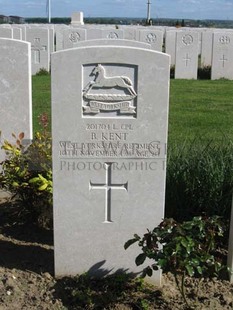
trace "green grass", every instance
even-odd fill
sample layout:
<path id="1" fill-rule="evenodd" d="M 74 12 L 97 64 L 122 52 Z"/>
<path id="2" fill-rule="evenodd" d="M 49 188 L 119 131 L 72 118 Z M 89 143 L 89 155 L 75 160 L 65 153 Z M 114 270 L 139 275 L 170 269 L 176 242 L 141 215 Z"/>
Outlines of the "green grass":
<path id="1" fill-rule="evenodd" d="M 169 126 L 169 143 L 182 143 L 186 140 L 191 140 L 202 138 L 202 141 L 207 140 L 212 140 L 218 142 L 224 140 L 233 140 L 233 128 L 232 124 L 233 114 L 233 81 L 225 80 L 209 81 L 211 80 L 171 80 L 170 97 Z M 51 117 L 51 108 L 50 104 L 51 100 L 50 91 L 50 76 L 33 76 L 33 116 L 34 132 L 40 128 L 38 121 L 38 115 L 45 112 Z"/>
<path id="2" fill-rule="evenodd" d="M 50 120 L 51 118 L 51 77 L 49 76 L 33 76 L 32 79 L 32 90 L 33 112 L 33 132 L 39 131 L 41 127 L 40 128 L 38 117 L 40 115 L 43 113 L 47 113 L 49 117 Z M 51 121 L 50 124 L 51 126 Z"/>
<path id="3" fill-rule="evenodd" d="M 209 81 L 211 80 L 171 80 L 170 99 L 169 126 L 169 142 L 182 142 L 186 140 L 192 140 L 197 139 L 200 137 L 204 140 L 222 141 L 224 139 L 229 139 L 233 140 L 233 128 L 232 124 L 233 112 L 233 81 L 225 80 Z"/>

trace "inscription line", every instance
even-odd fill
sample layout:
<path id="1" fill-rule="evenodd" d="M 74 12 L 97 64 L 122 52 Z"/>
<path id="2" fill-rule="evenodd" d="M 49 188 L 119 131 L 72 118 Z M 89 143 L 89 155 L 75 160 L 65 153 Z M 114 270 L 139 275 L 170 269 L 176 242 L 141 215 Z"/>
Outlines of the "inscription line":
<path id="1" fill-rule="evenodd" d="M 138 160 L 153 160 L 157 159 L 164 160 L 165 157 L 121 157 L 117 156 L 119 157 L 77 157 L 60 157 L 60 160 L 96 160 L 100 159 L 109 160 L 115 159 L 114 160 L 120 159 L 119 160 L 127 159 Z"/>

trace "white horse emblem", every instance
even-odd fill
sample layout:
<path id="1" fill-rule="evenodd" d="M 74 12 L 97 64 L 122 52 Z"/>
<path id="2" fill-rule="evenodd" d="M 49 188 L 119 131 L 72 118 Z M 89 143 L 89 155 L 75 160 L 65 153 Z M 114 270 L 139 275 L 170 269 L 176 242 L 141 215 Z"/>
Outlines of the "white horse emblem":
<path id="1" fill-rule="evenodd" d="M 137 95 L 133 87 L 132 81 L 127 77 L 125 76 L 120 76 L 106 77 L 106 75 L 104 67 L 100 64 L 98 64 L 93 70 L 91 74 L 91 75 L 95 75 L 95 79 L 92 81 L 85 87 L 84 92 L 89 92 L 92 87 L 101 88 L 106 87 L 110 88 L 117 87 L 117 86 L 128 90 L 130 94 L 135 96 Z"/>
<path id="2" fill-rule="evenodd" d="M 100 112 L 100 110 L 107 111 L 113 111 L 120 110 L 120 114 L 135 114 L 135 107 L 131 105 L 130 101 L 132 101 L 138 95 L 134 89 L 133 84 L 129 77 L 125 76 L 106 76 L 105 68 L 101 64 L 97 64 L 94 68 L 89 76 L 95 76 L 93 80 L 89 82 L 83 90 L 83 96 L 86 101 L 89 101 L 89 106 L 84 106 L 84 113 L 91 113 L 96 114 Z M 102 89 L 111 88 L 119 88 L 125 91 L 118 94 L 114 93 L 113 94 L 109 93 L 96 93 L 90 92 L 94 88 Z"/>

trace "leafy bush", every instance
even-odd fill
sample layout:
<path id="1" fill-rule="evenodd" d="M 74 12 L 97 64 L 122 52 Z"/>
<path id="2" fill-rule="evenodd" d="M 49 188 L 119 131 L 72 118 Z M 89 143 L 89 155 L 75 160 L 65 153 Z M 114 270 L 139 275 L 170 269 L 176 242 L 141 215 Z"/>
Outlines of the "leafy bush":
<path id="1" fill-rule="evenodd" d="M 38 221 L 42 226 L 51 227 L 52 221 L 52 175 L 51 154 L 52 150 L 51 145 L 51 135 L 46 131 L 47 123 L 47 115 L 41 115 L 41 122 L 44 128 L 42 132 L 37 132 L 34 139 L 29 146 L 25 145 L 24 134 L 20 133 L 17 138 L 14 133 L 15 144 L 13 144 L 8 141 L 4 141 L 2 148 L 6 153 L 6 159 L 1 163 L 0 182 L 2 188 L 10 192 L 14 195 L 19 207 L 19 214 L 23 214 L 27 220 Z"/>
<path id="2" fill-rule="evenodd" d="M 198 68 L 198 79 L 211 79 L 211 66 L 206 66 Z"/>
<path id="3" fill-rule="evenodd" d="M 172 65 L 170 68 L 170 79 L 174 79 L 175 75 L 175 65 Z"/>
<path id="4" fill-rule="evenodd" d="M 168 154 L 166 186 L 166 217 L 171 217 L 179 221 L 188 220 L 195 216 L 205 215 L 207 216 L 218 215 L 223 217 L 227 222 L 230 217 L 232 196 L 233 184 L 233 147 L 232 143 L 227 144 L 223 142 L 217 145 L 213 142 L 201 144 L 201 141 L 196 142 L 194 141 L 190 144 L 184 144 L 183 146 L 173 145 L 169 145 Z"/>
<path id="5" fill-rule="evenodd" d="M 36 76 L 39 76 L 50 75 L 50 72 L 45 69 L 46 68 L 41 68 L 36 74 Z"/>
<path id="6" fill-rule="evenodd" d="M 180 224 L 173 219 L 165 219 L 156 227 L 152 231 L 148 231 L 141 237 L 135 234 L 133 239 L 128 240 L 125 244 L 125 249 L 137 242 L 142 251 L 135 259 L 136 265 L 140 265 L 144 263 L 147 257 L 155 262 L 145 269 L 145 275 L 151 276 L 154 270 L 161 268 L 164 272 L 170 272 L 174 275 L 177 286 L 185 302 L 188 304 L 185 293 L 185 278 L 188 276 L 192 277 L 195 276 L 200 278 L 205 277 L 217 277 L 224 268 L 220 256 L 216 250 L 217 239 L 223 236 L 223 226 L 218 216 L 209 218 L 199 217 L 194 217 L 191 221 L 187 221 Z"/>

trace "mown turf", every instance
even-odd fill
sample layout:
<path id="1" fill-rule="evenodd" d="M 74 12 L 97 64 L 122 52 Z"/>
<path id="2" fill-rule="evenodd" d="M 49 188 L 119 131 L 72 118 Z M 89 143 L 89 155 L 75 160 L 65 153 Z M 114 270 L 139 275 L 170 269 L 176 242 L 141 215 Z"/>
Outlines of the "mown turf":
<path id="1" fill-rule="evenodd" d="M 49 76 L 33 76 L 32 79 L 32 90 L 33 112 L 33 129 L 34 133 L 39 130 L 41 128 L 39 124 L 38 116 L 42 114 L 43 113 L 47 113 L 49 117 L 50 120 L 51 118 L 51 77 Z"/>
<path id="2" fill-rule="evenodd" d="M 215 141 L 233 139 L 233 128 L 232 124 L 233 112 L 233 81 L 225 80 L 209 81 L 211 80 L 171 80 L 170 99 L 169 128 L 169 142 L 181 142 L 185 140 L 192 140 L 202 138 L 202 140 L 208 140 L 210 139 Z"/>
<path id="3" fill-rule="evenodd" d="M 169 128 L 169 143 L 182 143 L 187 140 L 202 139 L 202 143 L 205 140 L 212 140 L 217 142 L 224 140 L 224 141 L 233 140 L 233 128 L 232 124 L 233 114 L 233 81 L 225 80 L 218 80 L 214 81 L 206 80 L 171 80 L 170 95 Z M 38 122 L 38 115 L 45 112 L 51 117 L 51 111 L 50 76 L 33 76 L 33 116 L 34 132 L 40 128 Z"/>

